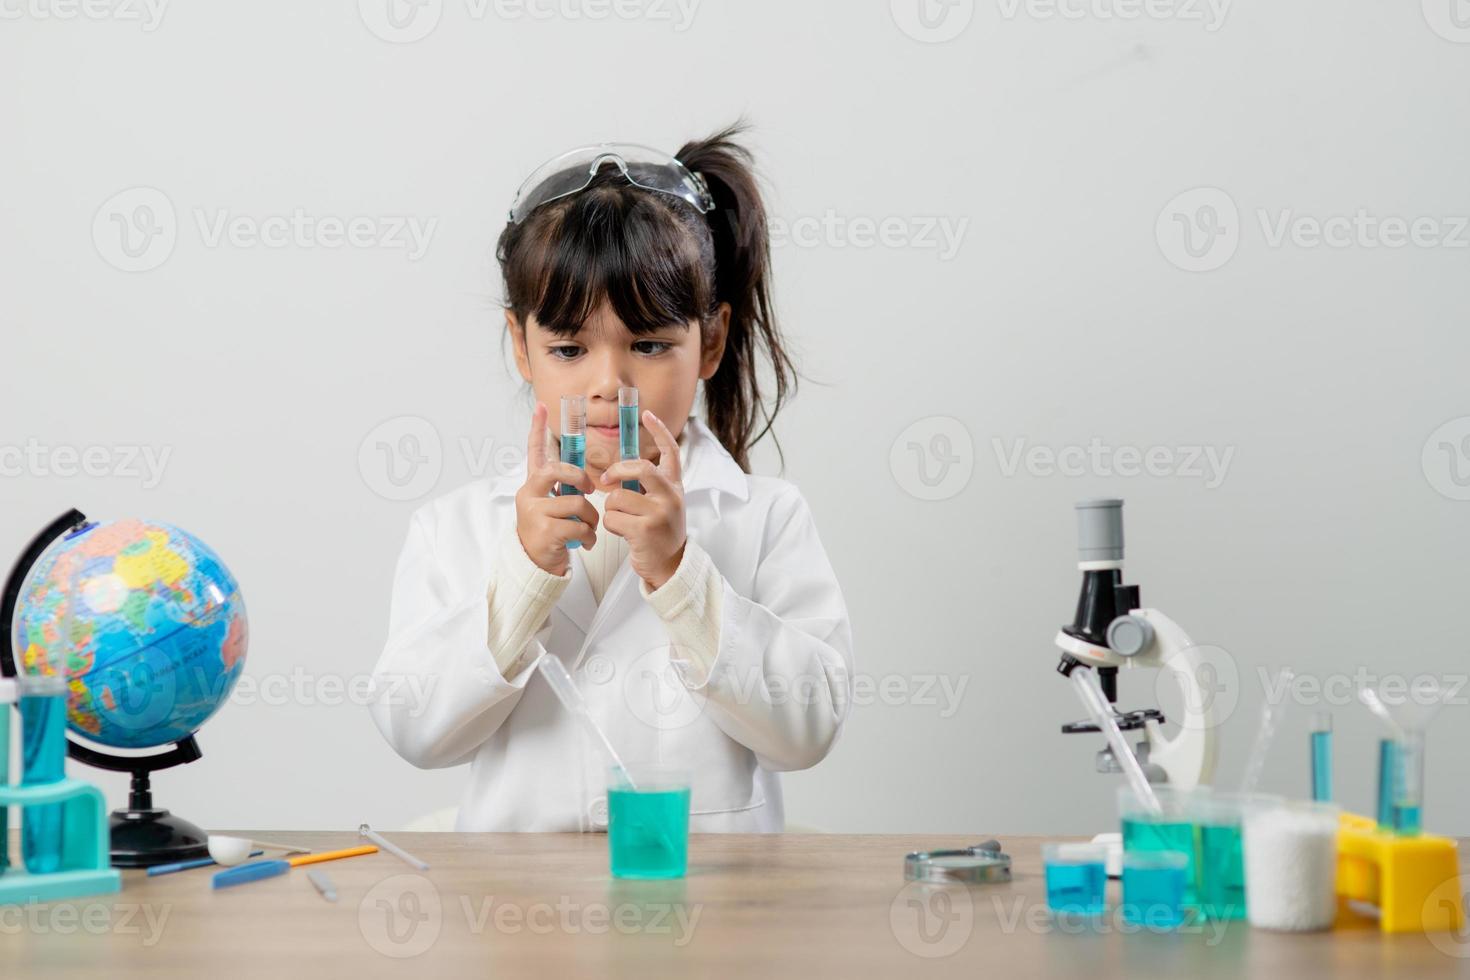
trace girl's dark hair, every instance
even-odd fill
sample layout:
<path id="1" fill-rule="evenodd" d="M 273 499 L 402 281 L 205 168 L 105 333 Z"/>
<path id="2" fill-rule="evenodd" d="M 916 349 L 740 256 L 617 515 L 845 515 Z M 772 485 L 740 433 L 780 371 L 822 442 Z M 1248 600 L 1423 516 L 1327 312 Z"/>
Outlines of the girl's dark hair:
<path id="1" fill-rule="evenodd" d="M 771 262 L 766 215 L 748 151 L 735 140 L 746 128 L 738 123 L 710 137 L 684 144 L 675 156 L 705 181 L 716 206 L 707 216 L 677 197 L 632 186 L 611 164 L 596 174 L 585 190 L 540 206 L 520 224 L 509 223 L 499 238 L 497 254 L 504 280 L 505 305 L 524 327 L 531 314 L 544 329 L 569 338 L 606 300 L 633 335 L 647 334 L 673 323 L 699 322 L 704 340 L 721 303 L 729 303 L 731 312 L 724 352 L 717 370 L 704 384 L 707 423 L 743 470 L 749 472 L 749 448 L 768 433 L 783 403 L 795 390 L 798 374 L 779 333 L 771 297 Z M 763 350 L 772 371 L 774 394 L 767 403 L 758 374 L 758 354 Z"/>

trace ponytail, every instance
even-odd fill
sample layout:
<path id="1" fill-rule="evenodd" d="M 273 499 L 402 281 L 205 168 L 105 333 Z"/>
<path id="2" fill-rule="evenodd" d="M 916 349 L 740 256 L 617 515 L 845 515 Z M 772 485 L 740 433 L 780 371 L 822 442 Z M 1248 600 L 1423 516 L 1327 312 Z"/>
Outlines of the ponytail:
<path id="1" fill-rule="evenodd" d="M 771 258 L 767 219 L 749 151 L 734 140 L 746 130 L 743 120 L 705 139 L 686 143 L 675 156 L 705 181 L 716 206 L 707 216 L 713 240 L 715 276 L 714 304 L 729 303 L 731 312 L 723 356 L 716 373 L 704 384 L 707 423 L 744 471 L 749 471 L 748 448 L 772 431 L 772 423 L 785 401 L 795 393 L 798 375 L 779 332 L 771 294 Z M 770 362 L 775 390 L 769 406 L 765 403 L 756 359 L 761 348 Z M 763 418 L 764 426 L 755 433 Z"/>

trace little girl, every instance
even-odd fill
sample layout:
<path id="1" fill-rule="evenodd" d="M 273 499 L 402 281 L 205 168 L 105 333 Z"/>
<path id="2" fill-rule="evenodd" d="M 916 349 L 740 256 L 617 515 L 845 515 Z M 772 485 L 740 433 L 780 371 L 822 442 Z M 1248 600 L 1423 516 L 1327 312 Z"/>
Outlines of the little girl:
<path id="1" fill-rule="evenodd" d="M 676 767 L 692 776 L 690 831 L 773 832 L 785 827 L 778 772 L 812 767 L 830 751 L 851 702 L 852 643 L 846 605 L 805 501 L 795 485 L 747 472 L 749 446 L 768 431 L 794 373 L 772 314 L 767 221 L 750 163 L 732 128 L 668 156 L 639 145 L 606 144 L 570 151 L 544 165 L 521 186 L 498 246 L 516 365 L 536 398 L 523 471 L 465 486 L 416 511 L 396 570 L 387 643 L 375 670 L 374 721 L 397 752 L 418 767 L 472 767 L 456 825 L 461 832 L 605 830 L 608 760 L 560 704 L 535 666 L 541 657 L 560 657 L 623 761 Z M 558 435 L 561 397 L 586 397 L 586 467 L 565 464 L 547 442 Z M 619 460 L 618 393 L 636 386 L 641 402 L 639 460 Z M 767 413 L 757 376 L 762 352 L 775 379 L 774 407 Z M 702 380 L 705 421 L 691 414 Z M 559 484 L 583 494 L 555 495 Z"/>

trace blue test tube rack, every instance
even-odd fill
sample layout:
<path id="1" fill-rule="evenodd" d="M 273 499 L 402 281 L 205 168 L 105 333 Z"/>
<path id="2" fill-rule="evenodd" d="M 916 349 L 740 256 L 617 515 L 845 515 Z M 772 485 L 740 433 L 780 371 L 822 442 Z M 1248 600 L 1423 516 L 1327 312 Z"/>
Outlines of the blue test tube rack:
<path id="1" fill-rule="evenodd" d="M 62 861 L 60 870 L 44 873 L 27 873 L 19 848 L 9 846 L 10 864 L 0 870 L 0 904 L 36 903 L 92 895 L 117 893 L 121 888 L 121 874 L 110 863 L 110 834 L 104 796 L 94 785 L 68 777 L 60 781 L 34 786 L 16 786 L 0 780 L 0 808 L 24 807 L 54 804 L 62 805 Z M 0 710 L 0 723 L 7 729 L 0 733 L 0 745 L 8 751 L 10 711 Z"/>

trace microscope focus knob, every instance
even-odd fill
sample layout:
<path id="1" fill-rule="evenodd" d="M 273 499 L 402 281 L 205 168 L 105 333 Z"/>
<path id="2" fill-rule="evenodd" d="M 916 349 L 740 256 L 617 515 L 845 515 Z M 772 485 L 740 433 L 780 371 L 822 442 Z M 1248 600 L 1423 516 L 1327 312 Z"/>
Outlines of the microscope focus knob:
<path id="1" fill-rule="evenodd" d="M 1116 618 L 1110 624 L 1107 631 L 1108 646 L 1115 652 L 1123 656 L 1133 656 L 1142 652 L 1152 643 L 1154 635 L 1153 626 L 1146 620 L 1136 615 L 1125 615 Z"/>

